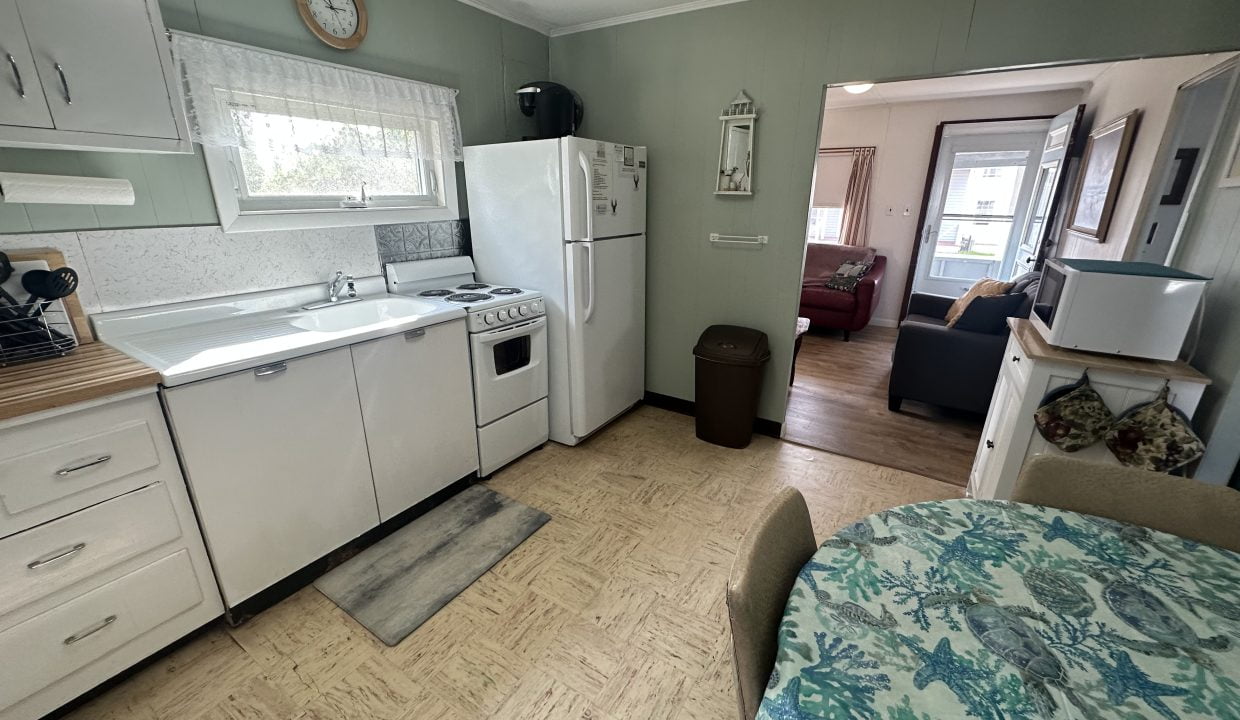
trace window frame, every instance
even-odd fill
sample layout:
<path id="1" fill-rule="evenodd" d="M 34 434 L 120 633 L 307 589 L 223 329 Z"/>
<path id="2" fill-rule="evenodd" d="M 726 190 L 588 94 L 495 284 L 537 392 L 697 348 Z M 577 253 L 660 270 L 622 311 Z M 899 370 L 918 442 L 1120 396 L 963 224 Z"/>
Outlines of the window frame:
<path id="1" fill-rule="evenodd" d="M 807 220 L 806 242 L 812 244 L 826 244 L 837 245 L 841 243 L 839 234 L 834 241 L 828 240 L 817 240 L 812 238 L 809 234 L 809 226 L 812 225 L 812 215 L 814 210 L 836 210 L 840 212 L 841 216 L 841 226 L 842 222 L 843 207 L 831 206 L 826 205 L 822 206 L 811 206 L 810 211 L 810 216 Z"/>

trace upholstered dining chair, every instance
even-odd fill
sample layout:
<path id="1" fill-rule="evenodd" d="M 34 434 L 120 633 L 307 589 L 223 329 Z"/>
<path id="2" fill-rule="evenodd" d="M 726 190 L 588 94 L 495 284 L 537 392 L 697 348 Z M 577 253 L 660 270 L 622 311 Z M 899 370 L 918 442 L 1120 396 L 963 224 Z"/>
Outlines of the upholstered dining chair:
<path id="1" fill-rule="evenodd" d="M 784 488 L 764 510 L 742 539 L 730 573 L 726 594 L 726 600 L 732 637 L 739 712 L 742 720 L 752 720 L 756 715 L 776 659 L 778 630 L 789 594 L 800 570 L 817 549 L 808 508 L 801 493 L 793 488 Z"/>
<path id="2" fill-rule="evenodd" d="M 1113 519 L 1162 531 L 1203 543 L 1240 552 L 1240 492 L 1227 487 L 1207 485 L 1195 480 L 1142 470 L 1088 462 L 1059 456 L 1039 455 L 1030 460 L 1022 470 L 1011 499 L 1020 502 L 1043 505 Z"/>

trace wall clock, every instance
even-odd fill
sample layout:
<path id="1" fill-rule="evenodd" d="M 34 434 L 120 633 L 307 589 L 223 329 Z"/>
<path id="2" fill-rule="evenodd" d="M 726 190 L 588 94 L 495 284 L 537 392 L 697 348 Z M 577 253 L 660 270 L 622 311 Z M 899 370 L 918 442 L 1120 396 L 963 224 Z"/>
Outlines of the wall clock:
<path id="1" fill-rule="evenodd" d="M 329 46 L 343 50 L 355 49 L 360 45 L 366 34 L 368 22 L 364 0 L 294 0 L 300 15 L 307 26 L 319 39 Z"/>

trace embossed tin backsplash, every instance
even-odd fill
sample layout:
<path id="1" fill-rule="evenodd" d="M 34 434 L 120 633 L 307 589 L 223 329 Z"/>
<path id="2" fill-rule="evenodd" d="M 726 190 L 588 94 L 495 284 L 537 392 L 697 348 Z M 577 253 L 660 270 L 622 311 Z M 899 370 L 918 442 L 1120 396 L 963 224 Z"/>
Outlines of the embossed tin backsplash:
<path id="1" fill-rule="evenodd" d="M 458 256 L 469 252 L 468 225 L 466 220 L 378 225 L 374 227 L 380 262 L 386 263 Z"/>

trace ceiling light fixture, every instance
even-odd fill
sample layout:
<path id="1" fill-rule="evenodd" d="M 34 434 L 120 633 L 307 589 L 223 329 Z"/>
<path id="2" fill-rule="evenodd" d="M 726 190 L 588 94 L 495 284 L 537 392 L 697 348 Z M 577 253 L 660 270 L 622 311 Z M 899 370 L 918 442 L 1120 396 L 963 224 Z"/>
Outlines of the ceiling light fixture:
<path id="1" fill-rule="evenodd" d="M 845 85 L 844 88 L 848 93 L 855 94 L 861 94 L 866 92 L 873 88 L 874 84 L 872 83 L 859 83 L 857 84 Z"/>

